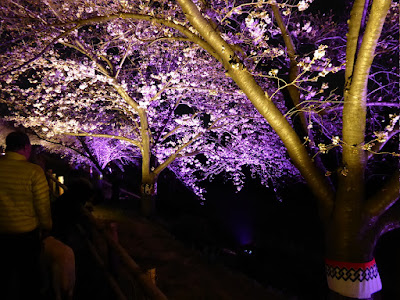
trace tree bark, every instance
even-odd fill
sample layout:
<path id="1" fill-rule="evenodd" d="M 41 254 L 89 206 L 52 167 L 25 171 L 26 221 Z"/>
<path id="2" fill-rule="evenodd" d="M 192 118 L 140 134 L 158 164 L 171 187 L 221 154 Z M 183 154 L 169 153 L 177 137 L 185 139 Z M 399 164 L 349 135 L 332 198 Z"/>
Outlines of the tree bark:
<path id="1" fill-rule="evenodd" d="M 141 214 L 145 217 L 151 217 L 155 212 L 155 200 L 157 192 L 156 189 L 157 189 L 156 180 L 146 179 L 142 181 L 141 188 Z"/>

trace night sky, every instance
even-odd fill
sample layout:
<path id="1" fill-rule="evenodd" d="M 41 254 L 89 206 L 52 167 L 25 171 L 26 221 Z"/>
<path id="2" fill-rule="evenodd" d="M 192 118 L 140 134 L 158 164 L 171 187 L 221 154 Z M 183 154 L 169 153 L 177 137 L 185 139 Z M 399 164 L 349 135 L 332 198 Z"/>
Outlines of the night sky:
<path id="1" fill-rule="evenodd" d="M 310 5 L 310 9 L 314 9 L 323 13 L 332 10 L 334 14 L 340 14 L 344 12 L 345 12 L 345 3 L 349 1 L 347 0 L 335 0 L 331 1 L 323 0 L 314 0 L 314 2 Z"/>

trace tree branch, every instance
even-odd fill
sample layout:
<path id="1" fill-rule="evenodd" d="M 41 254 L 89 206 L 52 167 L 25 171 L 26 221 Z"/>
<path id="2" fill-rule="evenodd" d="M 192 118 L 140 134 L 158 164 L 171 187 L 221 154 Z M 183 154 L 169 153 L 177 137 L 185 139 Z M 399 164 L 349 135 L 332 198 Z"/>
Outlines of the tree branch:
<path id="1" fill-rule="evenodd" d="M 67 30 L 55 38 L 42 50 L 32 58 L 20 65 L 4 72 L 2 73 L 0 73 L 0 75 L 3 75 L 8 74 L 21 68 L 27 65 L 41 57 L 49 48 L 61 38 L 68 35 L 68 34 L 77 29 L 81 26 L 78 25 L 68 30 Z"/>
<path id="2" fill-rule="evenodd" d="M 120 13 L 112 15 L 104 16 L 99 16 L 86 19 L 82 20 L 71 21 L 70 23 L 77 24 L 82 26 L 94 23 L 100 23 L 105 22 L 116 19 L 125 19 L 146 20 L 146 21 L 158 23 L 177 30 L 189 38 L 190 40 L 209 52 L 213 56 L 218 60 L 221 61 L 217 54 L 211 46 L 205 41 L 201 39 L 184 26 L 177 24 L 172 21 L 167 20 L 147 15 L 127 13 Z M 55 27 L 68 25 L 68 23 L 62 23 L 60 24 L 54 24 Z"/>
<path id="3" fill-rule="evenodd" d="M 400 228 L 400 202 L 399 202 L 394 205 L 379 218 L 378 222 L 379 236 L 381 236 L 386 233 L 396 229 Z"/>
<path id="4" fill-rule="evenodd" d="M 187 18 L 200 34 L 216 51 L 223 61 L 229 75 L 247 96 L 260 113 L 277 133 L 288 150 L 289 155 L 308 183 L 319 201 L 320 207 L 320 213 L 322 218 L 327 217 L 331 212 L 333 205 L 334 193 L 320 172 L 313 163 L 306 150 L 296 133 L 269 97 L 256 82 L 254 78 L 243 65 L 232 49 L 213 28 L 201 14 L 195 4 L 190 0 L 178 0 Z"/>
<path id="5" fill-rule="evenodd" d="M 89 156 L 77 149 L 63 144 L 62 142 L 55 142 L 47 139 L 38 134 L 36 131 L 32 130 L 32 131 L 39 139 L 52 144 L 59 145 L 66 148 L 71 150 L 88 159 L 90 159 Z"/>
<path id="6" fill-rule="evenodd" d="M 368 77 L 373 60 L 375 51 L 389 7 L 390 9 L 391 0 L 373 1 L 371 10 L 361 46 L 352 73 L 352 77 L 350 85 L 346 87 L 343 110 L 343 145 L 342 158 L 343 164 L 349 170 L 345 177 L 340 175 L 338 200 L 337 204 L 343 211 L 348 210 L 358 210 L 364 197 L 364 174 L 367 160 L 367 156 L 363 148 L 365 142 L 366 108 Z M 355 47 L 354 41 L 349 40 L 348 48 Z"/>
<path id="7" fill-rule="evenodd" d="M 277 24 L 280 29 L 287 51 L 288 56 L 290 60 L 289 75 L 289 83 L 286 87 L 292 100 L 294 107 L 301 107 L 300 100 L 300 93 L 297 87 L 294 82 L 300 74 L 300 69 L 296 60 L 296 50 L 292 39 L 283 20 L 278 6 L 274 4 L 275 5 L 271 5 L 275 18 Z M 308 136 L 313 141 L 311 133 L 308 129 L 308 123 L 304 111 L 300 111 L 299 114 L 301 123 L 303 130 L 303 134 L 300 136 Z"/>
<path id="8" fill-rule="evenodd" d="M 203 134 L 203 132 L 201 132 L 197 134 L 197 135 L 187 142 L 180 147 L 161 164 L 152 172 L 157 176 L 166 168 L 179 156 L 181 151 L 187 147 L 189 146 Z"/>
<path id="9" fill-rule="evenodd" d="M 346 59 L 346 65 L 345 78 L 346 86 L 350 85 L 350 82 L 353 72 L 356 57 L 358 42 L 358 38 L 359 38 L 362 20 L 365 4 L 365 0 L 355 0 L 351 12 L 349 23 L 349 30 L 347 36 Z"/>
<path id="10" fill-rule="evenodd" d="M 399 133 L 399 125 L 395 125 L 397 126 L 389 133 L 385 142 L 377 143 L 369 150 L 368 151 L 368 159 L 369 159 L 379 152 L 386 144 L 391 138 Z"/>
<path id="11" fill-rule="evenodd" d="M 101 174 L 105 175 L 102 168 L 101 167 L 98 161 L 93 155 L 86 143 L 83 137 L 78 137 L 78 139 L 80 142 L 82 146 L 88 155 L 90 159 L 94 164 L 97 169 Z"/>
<path id="12" fill-rule="evenodd" d="M 141 150 L 141 145 L 139 142 L 125 137 L 113 135 L 103 134 L 85 133 L 77 133 L 63 132 L 59 132 L 62 134 L 73 136 L 84 136 L 99 137 L 104 138 L 117 139 L 121 140 L 126 141 L 140 148 Z"/>

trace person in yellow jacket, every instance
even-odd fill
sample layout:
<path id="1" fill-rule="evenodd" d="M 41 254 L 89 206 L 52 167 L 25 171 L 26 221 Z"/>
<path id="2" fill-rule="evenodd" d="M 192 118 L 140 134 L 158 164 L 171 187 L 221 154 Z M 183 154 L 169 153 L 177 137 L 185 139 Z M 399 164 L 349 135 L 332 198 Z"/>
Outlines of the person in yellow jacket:
<path id="1" fill-rule="evenodd" d="M 31 146 L 29 138 L 24 132 L 12 132 L 6 138 L 6 154 L 0 157 L 0 277 L 0 299 L 35 299 L 40 297 L 40 257 L 42 249 L 41 235 L 45 232 L 50 232 L 52 224 L 48 185 L 43 168 L 28 161 L 31 153 Z"/>

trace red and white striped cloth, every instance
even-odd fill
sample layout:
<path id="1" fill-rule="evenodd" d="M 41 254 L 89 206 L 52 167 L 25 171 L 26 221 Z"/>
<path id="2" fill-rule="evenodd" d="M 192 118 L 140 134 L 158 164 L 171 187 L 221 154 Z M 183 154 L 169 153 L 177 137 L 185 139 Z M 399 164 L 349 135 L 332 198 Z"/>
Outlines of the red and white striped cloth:
<path id="1" fill-rule="evenodd" d="M 372 294 L 382 289 L 381 281 L 375 260 L 374 258 L 371 262 L 359 263 L 340 262 L 326 259 L 325 262 L 328 285 L 331 290 L 344 296 L 360 299 L 366 299 L 370 298 Z"/>

